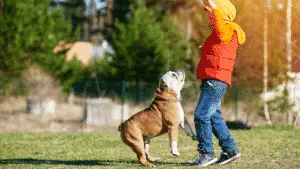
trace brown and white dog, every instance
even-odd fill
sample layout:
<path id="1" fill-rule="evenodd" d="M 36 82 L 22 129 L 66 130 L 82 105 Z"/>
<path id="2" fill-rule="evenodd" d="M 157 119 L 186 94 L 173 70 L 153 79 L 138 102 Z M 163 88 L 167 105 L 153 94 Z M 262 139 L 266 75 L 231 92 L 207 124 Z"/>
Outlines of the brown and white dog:
<path id="1" fill-rule="evenodd" d="M 179 70 L 175 71 L 169 71 L 162 76 L 155 94 L 155 98 L 151 105 L 147 108 L 135 114 L 130 118 L 119 126 L 119 130 L 121 133 L 121 138 L 124 143 L 131 147 L 131 148 L 137 155 L 138 160 L 142 165 L 149 166 L 154 166 L 151 162 L 158 160 L 149 156 L 149 148 L 150 138 L 162 135 L 163 134 L 168 133 L 170 141 L 171 153 L 176 156 L 180 155 L 177 145 L 178 131 L 179 126 L 190 136 L 195 140 L 196 137 L 192 130 L 190 126 L 184 117 L 184 112 L 181 105 L 180 101 L 181 97 L 180 92 L 184 84 L 185 76 L 184 71 Z"/>

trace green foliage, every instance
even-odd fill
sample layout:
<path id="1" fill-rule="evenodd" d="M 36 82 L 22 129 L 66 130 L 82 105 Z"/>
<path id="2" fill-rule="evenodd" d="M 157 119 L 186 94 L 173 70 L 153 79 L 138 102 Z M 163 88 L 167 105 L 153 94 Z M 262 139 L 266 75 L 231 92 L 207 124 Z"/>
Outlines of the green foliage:
<path id="1" fill-rule="evenodd" d="M 65 19 L 63 10 L 58 8 L 49 8 L 50 1 L 26 0 L 21 1 L 4 1 L 3 15 L 0 15 L 0 23 L 1 27 L 0 32 L 0 63 L 1 61 L 0 72 L 1 82 L 0 86 L 3 91 L 7 91 L 7 89 L 12 87 L 12 80 L 20 77 L 24 69 L 35 63 L 37 63 L 49 73 L 60 79 L 63 85 L 64 91 L 68 90 L 77 79 L 82 77 L 84 72 L 78 62 L 65 63 L 64 56 L 62 55 L 54 55 L 53 50 L 60 40 L 64 40 L 75 41 L 78 33 L 72 33 L 71 26 L 71 22 Z"/>
<path id="2" fill-rule="evenodd" d="M 131 19 L 129 20 L 127 25 L 118 21 L 116 23 L 116 29 L 113 35 L 113 39 L 115 51 L 112 62 L 117 71 L 117 76 L 126 80 L 147 81 L 157 81 L 159 75 L 161 75 L 166 69 L 166 55 L 164 52 L 165 47 L 163 30 L 159 22 L 157 21 L 153 11 L 146 8 L 145 4 L 142 0 L 138 0 L 136 8 L 131 7 Z"/>
<path id="3" fill-rule="evenodd" d="M 191 48 L 188 40 L 186 40 L 185 36 L 185 32 L 181 31 L 177 24 L 170 20 L 168 15 L 167 15 L 163 17 L 162 24 L 163 29 L 164 33 L 164 40 L 165 46 L 166 46 L 164 51 L 166 55 L 167 61 L 167 69 L 171 70 L 178 69 L 184 69 L 186 73 L 188 79 L 195 75 L 191 72 L 193 72 L 193 65 L 194 65 L 190 49 Z"/>
<path id="4" fill-rule="evenodd" d="M 116 75 L 117 71 L 112 65 L 111 62 L 113 57 L 105 53 L 104 58 L 103 58 L 95 60 L 94 61 L 91 69 L 96 73 L 96 75 L 99 79 L 103 79 L 107 80 L 116 79 Z"/>
<path id="5" fill-rule="evenodd" d="M 137 100 L 139 100 L 140 93 L 143 87 L 140 85 L 140 81 L 149 82 L 157 82 L 161 75 L 167 70 L 184 69 L 187 74 L 187 79 L 190 79 L 193 75 L 193 61 L 191 55 L 189 42 L 185 37 L 185 33 L 181 31 L 179 27 L 169 19 L 170 17 L 157 12 L 155 8 L 147 8 L 144 0 L 140 0 L 131 5 L 130 11 L 127 13 L 128 19 L 120 18 L 115 24 L 115 28 L 113 36 L 113 41 L 115 53 L 112 57 L 112 67 L 115 69 L 109 69 L 115 71 L 115 77 L 119 79 L 123 79 L 129 82 L 136 81 Z M 127 1 L 123 3 L 119 2 L 118 6 L 127 5 L 131 2 Z"/>
<path id="6" fill-rule="evenodd" d="M 28 63 L 33 54 L 29 53 L 30 48 L 34 48 L 37 44 L 36 41 L 37 39 L 31 36 L 37 33 L 33 31 L 30 31 L 31 27 L 32 17 L 36 14 L 37 10 L 33 10 L 35 3 L 27 0 L 21 2 L 5 1 L 4 8 L 2 8 L 2 13 L 0 16 L 0 23 L 1 27 L 0 32 L 0 58 L 1 66 L 0 64 L 1 89 L 10 87 L 10 83 L 15 77 L 19 77 L 28 64 Z M 26 7 L 24 10 L 24 5 Z"/>
<path id="7" fill-rule="evenodd" d="M 162 73 L 167 70 L 178 69 L 185 69 L 188 74 L 188 78 L 190 76 L 193 68 L 193 63 L 191 55 L 189 43 L 185 38 L 184 32 L 180 31 L 179 27 L 169 19 L 168 15 L 164 16 L 160 22 L 156 19 L 159 17 L 152 9 L 146 8 L 144 1 L 141 0 L 136 3 L 136 8 L 131 7 L 131 17 L 126 24 L 117 20 L 115 26 L 116 28 L 113 37 L 116 52 L 113 58 L 113 65 L 116 69 L 117 77 L 123 78 L 127 80 L 157 81 L 157 80 Z"/>

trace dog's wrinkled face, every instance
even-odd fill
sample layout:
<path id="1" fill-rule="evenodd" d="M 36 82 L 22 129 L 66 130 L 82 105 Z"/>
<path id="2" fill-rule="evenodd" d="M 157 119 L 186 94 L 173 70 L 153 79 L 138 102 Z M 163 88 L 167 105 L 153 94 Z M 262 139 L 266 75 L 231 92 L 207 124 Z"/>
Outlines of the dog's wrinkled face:
<path id="1" fill-rule="evenodd" d="M 180 93 L 180 91 L 182 88 L 184 84 L 185 76 L 185 72 L 182 70 L 177 70 L 175 71 L 169 71 L 164 74 L 161 78 L 159 82 L 159 87 L 162 91 L 163 90 L 166 88 L 170 88 L 176 92 L 176 93 Z"/>

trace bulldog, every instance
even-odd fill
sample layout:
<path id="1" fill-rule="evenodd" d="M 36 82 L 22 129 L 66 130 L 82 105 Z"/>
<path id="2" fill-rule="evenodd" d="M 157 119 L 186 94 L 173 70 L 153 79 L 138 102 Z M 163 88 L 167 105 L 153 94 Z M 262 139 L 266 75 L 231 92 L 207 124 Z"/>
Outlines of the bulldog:
<path id="1" fill-rule="evenodd" d="M 149 149 L 150 139 L 164 134 L 168 133 L 170 142 L 171 152 L 174 156 L 179 156 L 180 154 L 177 147 L 178 131 L 179 126 L 190 136 L 195 140 L 196 136 L 187 121 L 184 117 L 184 112 L 180 102 L 181 96 L 180 92 L 184 84 L 185 77 L 185 73 L 181 69 L 176 71 L 169 71 L 162 76 L 159 82 L 155 93 L 155 97 L 153 102 L 149 107 L 135 114 L 126 121 L 119 125 L 119 129 L 121 136 L 122 141 L 130 147 L 137 155 L 138 160 L 142 165 L 147 166 L 154 166 L 153 162 L 159 159 L 158 158 L 154 158 L 149 155 Z"/>

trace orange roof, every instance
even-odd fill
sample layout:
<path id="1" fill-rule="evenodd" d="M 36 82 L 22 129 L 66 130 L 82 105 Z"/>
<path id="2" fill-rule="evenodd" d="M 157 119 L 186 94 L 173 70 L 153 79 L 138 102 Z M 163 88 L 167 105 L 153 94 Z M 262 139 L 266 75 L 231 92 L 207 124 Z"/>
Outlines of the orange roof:
<path id="1" fill-rule="evenodd" d="M 53 50 L 54 53 L 58 53 L 64 50 L 68 50 L 66 54 L 66 61 L 69 61 L 74 59 L 75 58 L 81 61 L 84 67 L 89 66 L 91 62 L 91 54 L 92 44 L 88 42 L 80 42 L 80 41 L 73 43 L 69 43 L 66 41 L 60 41 L 59 43 Z"/>

